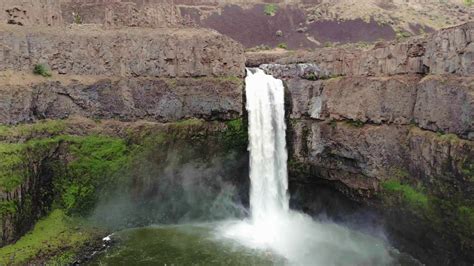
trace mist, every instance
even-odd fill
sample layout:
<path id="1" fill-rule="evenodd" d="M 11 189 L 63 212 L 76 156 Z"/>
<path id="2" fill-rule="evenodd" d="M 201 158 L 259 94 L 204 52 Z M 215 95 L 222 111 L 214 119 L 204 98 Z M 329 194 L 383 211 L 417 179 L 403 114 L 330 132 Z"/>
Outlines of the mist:
<path id="1" fill-rule="evenodd" d="M 169 145 L 159 145 L 144 153 L 137 156 L 129 169 L 123 173 L 117 185 L 110 188 L 100 200 L 90 217 L 92 221 L 113 230 L 159 224 L 176 224 L 206 222 L 232 218 L 241 218 L 247 215 L 248 195 L 248 153 L 231 152 L 227 153 L 217 152 L 213 153 L 211 148 L 204 144 L 197 145 L 185 140 Z M 210 151 L 203 155 L 206 150 Z"/>

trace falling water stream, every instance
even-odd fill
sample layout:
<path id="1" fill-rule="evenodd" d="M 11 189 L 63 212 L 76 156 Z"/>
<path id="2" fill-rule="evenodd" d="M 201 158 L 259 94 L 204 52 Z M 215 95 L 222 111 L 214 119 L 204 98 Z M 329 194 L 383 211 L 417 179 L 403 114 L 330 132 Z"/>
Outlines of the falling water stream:
<path id="1" fill-rule="evenodd" d="M 285 137 L 284 88 L 282 81 L 265 74 L 261 69 L 247 69 L 246 94 L 249 125 L 250 175 L 251 182 L 250 195 L 250 216 L 242 220 L 231 220 L 201 224 L 166 226 L 154 226 L 136 229 L 126 230 L 118 234 L 122 239 L 123 244 L 97 261 L 97 264 L 117 264 L 124 263 L 145 264 L 154 262 L 184 265 L 194 264 L 209 265 L 340 265 L 399 265 L 398 252 L 387 244 L 382 238 L 362 233 L 334 223 L 314 220 L 310 216 L 290 209 L 289 204 L 287 168 L 287 154 Z"/>
<path id="2" fill-rule="evenodd" d="M 266 74 L 261 69 L 248 69 L 246 83 L 247 109 L 249 116 L 249 139 L 251 188 L 250 197 L 251 217 L 247 220 L 226 225 L 221 231 L 224 236 L 234 239 L 248 247 L 268 250 L 284 258 L 288 264 L 301 265 L 386 265 L 392 262 L 387 245 L 381 240 L 332 223 L 317 222 L 307 215 L 289 209 L 287 166 L 287 154 L 285 136 L 286 129 L 284 111 L 284 88 L 282 81 Z"/>

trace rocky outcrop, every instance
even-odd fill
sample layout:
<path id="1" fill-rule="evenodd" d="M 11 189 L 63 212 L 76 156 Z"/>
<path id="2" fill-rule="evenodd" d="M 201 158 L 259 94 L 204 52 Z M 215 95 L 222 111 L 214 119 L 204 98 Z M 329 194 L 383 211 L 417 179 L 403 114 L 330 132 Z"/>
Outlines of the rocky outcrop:
<path id="1" fill-rule="evenodd" d="M 356 53 L 352 51 L 331 48 L 309 53 L 268 54 L 260 57 L 266 70 L 283 79 L 287 89 L 290 159 L 289 163 L 290 177 L 295 182 L 329 184 L 354 200 L 376 207 L 386 220 L 386 226 L 401 249 L 410 249 L 410 243 L 421 243 L 425 250 L 414 253 L 425 263 L 464 264 L 474 261 L 472 228 L 474 228 L 473 182 L 474 148 L 474 102 L 472 56 L 472 36 L 474 24 L 470 23 L 433 34 L 424 39 L 418 38 L 402 43 L 379 45 L 370 50 Z M 401 219 L 406 219 L 405 223 L 396 223 Z M 249 63 L 259 63 L 255 59 Z M 418 228 L 416 233 L 410 228 Z"/>
<path id="2" fill-rule="evenodd" d="M 472 77 L 466 78 L 434 77 L 427 77 L 418 84 L 416 102 L 413 113 L 414 121 L 422 128 L 433 131 L 454 133 L 458 135 L 474 141 L 474 92 L 473 84 L 474 80 Z"/>
<path id="3" fill-rule="evenodd" d="M 233 119 L 242 115 L 242 83 L 240 79 L 244 73 L 244 60 L 242 47 L 230 39 L 212 31 L 192 29 L 134 29 L 104 30 L 91 27 L 74 27 L 63 33 L 48 29 L 5 27 L 0 32 L 0 71 L 4 71 L 4 80 L 0 82 L 0 92 L 2 96 L 0 102 L 0 124 L 14 124 L 47 118 L 62 119 L 72 115 L 78 115 L 100 119 L 113 118 L 129 121 L 143 119 L 158 121 L 174 121 L 193 117 L 209 119 Z M 42 79 L 28 74 L 38 64 L 50 69 L 54 77 Z"/>
<path id="4" fill-rule="evenodd" d="M 9 27 L 0 28 L 0 70 L 31 71 L 36 63 L 49 65 L 51 69 L 59 74 L 122 76 L 141 77 L 145 76 L 154 77 L 190 77 L 213 76 L 242 76 L 244 61 L 242 55 L 243 51 L 240 45 L 230 39 L 212 31 L 191 29 L 165 29 L 157 30 L 139 29 L 131 30 L 127 29 L 103 31 L 92 26 L 72 28 L 62 33 L 58 30 L 48 29 Z"/>
<path id="5" fill-rule="evenodd" d="M 153 155 L 163 152 L 164 145 L 174 152 L 179 149 L 173 140 L 186 138 L 187 143 L 182 145 L 180 155 L 199 147 L 196 157 L 209 151 L 219 143 L 220 155 L 239 154 L 238 165 L 226 165 L 227 169 L 241 169 L 246 163 L 245 131 L 240 118 L 243 113 L 243 91 L 244 59 L 242 45 L 212 30 L 168 27 L 173 23 L 166 20 L 167 28 L 158 28 L 162 17 L 157 10 L 140 9 L 151 13 L 148 17 L 141 15 L 135 18 L 130 3 L 115 2 L 117 8 L 131 17 L 122 17 L 120 12 L 104 18 L 113 22 L 110 28 L 94 25 L 81 25 L 63 26 L 64 18 L 57 17 L 59 7 L 63 13 L 65 4 L 87 9 L 91 6 L 78 1 L 36 1 L 29 6 L 25 0 L 28 11 L 18 11 L 26 17 L 14 16 L 14 25 L 0 25 L 0 179 L 0 246 L 14 242 L 31 228 L 35 222 L 50 210 L 53 202 L 68 212 L 83 215 L 98 201 L 97 195 L 104 189 L 108 177 L 120 169 L 125 169 L 133 150 L 141 145 L 146 149 L 156 149 Z M 43 25 L 49 18 L 44 9 L 50 10 L 55 18 L 50 28 L 27 26 L 34 24 Z M 152 23 L 155 28 L 114 28 L 121 25 L 145 26 Z M 97 125 L 108 119 L 115 120 L 102 129 L 97 129 Z M 136 173 L 121 174 L 139 182 L 140 175 Z M 62 121 L 72 117 L 80 121 L 65 126 Z M 155 164 L 157 171 L 165 166 L 156 164 L 156 158 L 150 158 L 150 165 Z M 87 19 L 103 19 L 92 12 Z M 151 135 L 156 137 L 146 143 L 141 142 Z M 95 122 L 81 123 L 85 119 L 94 119 Z M 10 0 L 0 5 L 12 4 Z M 36 12 L 47 17 L 35 16 Z M 92 158 L 80 159 L 93 154 Z M 115 3 L 106 1 L 104 5 Z"/>
<path id="6" fill-rule="evenodd" d="M 303 118 L 310 118 L 320 120 L 350 120 L 362 123 L 385 124 L 397 124 L 401 125 L 416 124 L 421 128 L 432 131 L 456 134 L 463 138 L 472 139 L 474 132 L 474 109 L 472 89 L 471 85 L 474 79 L 448 76 L 428 76 L 424 78 L 420 76 L 393 76 L 391 77 L 343 77 L 327 80 L 311 81 L 299 79 L 291 79 L 287 81 L 292 109 L 289 117 L 296 119 Z"/>
<path id="7" fill-rule="evenodd" d="M 454 74 L 462 76 L 469 76 L 474 74 L 474 47 L 473 43 L 474 37 L 474 22 L 469 22 L 461 25 L 436 32 L 424 37 L 411 38 L 403 42 L 379 43 L 372 49 L 365 51 L 356 49 L 330 48 L 320 49 L 314 52 L 284 53 L 261 53 L 258 60 L 254 58 L 255 53 L 249 53 L 247 65 L 252 66 L 271 63 L 277 64 L 314 63 L 322 70 L 333 76 L 380 76 L 406 74 L 421 74 L 425 75 Z"/>
<path id="8" fill-rule="evenodd" d="M 100 24 L 109 27 L 125 26 L 142 27 L 175 27 L 182 24 L 180 17 L 172 1 L 167 0 L 153 1 L 142 1 L 138 0 L 132 1 L 105 1 L 95 0 L 84 2 L 85 1 L 69 0 L 54 1 L 42 0 L 29 0 L 20 2 L 15 0 L 5 0 L 0 3 L 0 10 L 5 11 L 0 13 L 0 22 L 5 23 L 23 26 L 61 26 L 74 23 L 79 24 Z"/>
<path id="9" fill-rule="evenodd" d="M 90 84 L 82 84 L 77 81 L 66 85 L 60 81 L 52 81 L 24 86 L 6 85 L 0 87 L 2 98 L 0 106 L 0 124 L 14 124 L 37 121 L 43 119 L 62 119 L 72 116 L 80 116 L 98 119 L 116 119 L 124 121 L 148 120 L 165 122 L 193 118 L 201 118 L 209 120 L 225 120 L 236 119 L 242 115 L 242 82 L 237 78 L 188 78 L 166 79 L 138 78 L 130 78 L 126 79 L 103 79 Z"/>
<path id="10" fill-rule="evenodd" d="M 363 45 L 381 40 L 389 40 L 423 33 L 465 22 L 473 18 L 474 14 L 473 8 L 466 4 L 461 4 L 459 0 L 447 0 L 443 2 L 418 0 L 408 2 L 396 1 L 381 4 L 379 0 L 365 0 L 356 5 L 350 0 L 331 1 L 327 0 L 292 0 L 288 1 L 244 0 L 232 1 L 196 0 L 90 0 L 86 1 L 76 0 L 21 0 L 3 0 L 0 4 L 0 23 L 24 26 L 61 26 L 73 24 L 95 24 L 105 28 L 130 27 L 164 28 L 169 27 L 196 26 L 211 28 L 238 41 L 248 48 L 257 47 L 275 47 L 283 44 L 291 49 L 320 47 L 343 43 L 358 43 Z"/>

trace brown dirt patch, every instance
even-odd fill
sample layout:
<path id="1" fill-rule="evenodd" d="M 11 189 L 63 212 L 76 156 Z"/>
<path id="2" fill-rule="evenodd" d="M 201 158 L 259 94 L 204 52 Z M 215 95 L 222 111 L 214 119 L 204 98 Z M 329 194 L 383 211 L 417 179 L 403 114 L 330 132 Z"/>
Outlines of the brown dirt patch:
<path id="1" fill-rule="evenodd" d="M 305 34 L 295 30 L 304 25 L 306 17 L 304 12 L 298 8 L 290 7 L 279 8 L 274 16 L 265 15 L 264 10 L 265 5 L 257 5 L 245 10 L 239 6 L 233 5 L 224 7 L 221 14 L 214 13 L 201 22 L 202 26 L 209 27 L 238 41 L 248 48 L 264 44 L 269 46 L 274 47 L 281 43 L 285 43 L 292 49 L 303 47 L 315 47 L 315 44 L 306 39 Z M 283 36 L 277 36 L 277 31 L 281 31 Z"/>
<path id="2" fill-rule="evenodd" d="M 354 19 L 356 20 L 334 21 L 329 20 L 312 22 L 308 27 L 308 33 L 309 33 L 322 43 L 327 42 L 337 42 L 341 43 L 358 42 L 374 42 L 380 40 L 391 40 L 395 38 L 396 34 L 392 27 L 388 25 L 380 25 L 373 20 L 366 22 L 361 19 Z"/>

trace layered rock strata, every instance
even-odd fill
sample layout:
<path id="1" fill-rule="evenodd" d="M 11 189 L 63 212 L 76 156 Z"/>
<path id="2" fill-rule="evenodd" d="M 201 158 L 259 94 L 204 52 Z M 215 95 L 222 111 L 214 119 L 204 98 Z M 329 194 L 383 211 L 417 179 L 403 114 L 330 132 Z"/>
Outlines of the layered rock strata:
<path id="1" fill-rule="evenodd" d="M 401 43 L 380 44 L 368 51 L 358 51 L 328 48 L 315 52 L 275 54 L 248 54 L 247 65 L 253 66 L 265 63 L 262 67 L 268 72 L 284 79 L 287 89 L 290 159 L 290 177 L 298 182 L 328 183 L 353 199 L 379 208 L 387 220 L 387 226 L 400 246 L 409 249 L 408 243 L 422 243 L 425 249 L 416 253 L 425 263 L 461 264 L 473 261 L 474 199 L 472 195 L 474 188 L 474 59 L 474 23 L 469 23 L 462 26 L 446 29 L 423 38 L 417 38 Z M 397 223 L 401 219 L 405 219 L 404 223 Z"/>
<path id="2" fill-rule="evenodd" d="M 42 28 L 14 25 L 0 25 L 0 157 L 0 221 L 1 225 L 0 246 L 14 242 L 31 228 L 34 223 L 51 209 L 53 204 L 80 214 L 94 205 L 97 200 L 84 198 L 80 195 L 94 195 L 103 189 L 102 184 L 119 168 L 125 168 L 135 146 L 127 144 L 134 143 L 147 149 L 154 149 L 163 144 L 163 139 L 184 139 L 208 148 L 213 143 L 223 143 L 221 155 L 234 152 L 245 154 L 245 146 L 234 149 L 233 143 L 240 139 L 231 133 L 236 126 L 241 130 L 243 110 L 243 92 L 244 58 L 242 45 L 213 31 L 202 29 L 170 28 L 149 29 L 137 28 L 106 29 L 93 25 Z M 157 142 L 144 143 L 144 132 L 132 129 L 151 122 L 151 133 L 156 135 Z M 98 124 L 106 120 L 113 120 L 106 126 L 92 130 L 88 119 L 93 119 Z M 95 150 L 80 154 L 87 147 Z M 94 163 L 82 169 L 80 165 L 86 163 Z M 62 122 L 74 117 L 76 122 Z M 184 155 L 190 149 L 182 147 Z M 172 123 L 168 127 L 159 123 Z M 37 23 L 34 18 L 29 25 Z"/>

